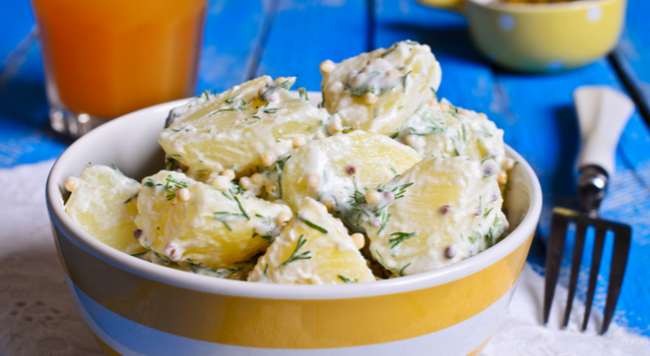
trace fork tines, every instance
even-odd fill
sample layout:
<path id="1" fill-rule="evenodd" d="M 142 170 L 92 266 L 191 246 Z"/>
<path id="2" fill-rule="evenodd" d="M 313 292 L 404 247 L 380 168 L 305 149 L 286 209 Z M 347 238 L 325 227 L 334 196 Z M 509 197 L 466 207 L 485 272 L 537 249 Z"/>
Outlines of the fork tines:
<path id="1" fill-rule="evenodd" d="M 548 323 L 552 301 L 557 281 L 564 248 L 566 231 L 570 222 L 576 224 L 576 231 L 568 293 L 568 298 L 562 326 L 567 327 L 577 284 L 587 227 L 592 225 L 595 229 L 595 241 L 589 279 L 588 291 L 582 328 L 582 332 L 586 329 L 588 322 L 596 286 L 606 233 L 609 229 L 614 235 L 614 249 L 611 264 L 610 275 L 603 322 L 600 334 L 605 334 L 612 319 L 622 284 L 628 257 L 631 239 L 631 230 L 630 226 L 589 216 L 584 213 L 562 208 L 554 208 L 547 254 L 544 302 L 544 324 Z"/>

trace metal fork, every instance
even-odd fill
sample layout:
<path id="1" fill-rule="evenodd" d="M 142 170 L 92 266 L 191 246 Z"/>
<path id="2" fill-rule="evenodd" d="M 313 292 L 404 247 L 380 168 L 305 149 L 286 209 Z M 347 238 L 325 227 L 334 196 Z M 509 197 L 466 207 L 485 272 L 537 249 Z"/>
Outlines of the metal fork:
<path id="1" fill-rule="evenodd" d="M 567 327 L 577 284 L 587 227 L 592 226 L 595 230 L 595 238 L 582 331 L 586 330 L 594 297 L 606 233 L 609 229 L 614 234 L 614 246 L 603 322 L 600 334 L 605 334 L 612 319 L 622 284 L 628 258 L 631 239 L 631 228 L 627 225 L 598 218 L 598 209 L 605 194 L 608 182 L 614 174 L 614 155 L 620 135 L 634 108 L 633 102 L 625 95 L 608 87 L 598 86 L 585 86 L 575 90 L 574 95 L 581 135 L 582 145 L 578 160 L 578 169 L 580 173 L 578 180 L 578 189 L 580 204 L 580 212 L 562 208 L 554 208 L 547 253 L 544 304 L 544 324 L 548 322 L 563 253 L 566 233 L 569 223 L 575 223 L 576 230 L 568 292 L 568 298 L 562 326 Z"/>

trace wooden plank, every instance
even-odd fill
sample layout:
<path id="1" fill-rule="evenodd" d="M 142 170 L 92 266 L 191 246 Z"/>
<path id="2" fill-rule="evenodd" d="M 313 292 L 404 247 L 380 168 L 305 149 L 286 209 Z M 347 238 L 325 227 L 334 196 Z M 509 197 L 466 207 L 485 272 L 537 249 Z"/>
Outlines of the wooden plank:
<path id="1" fill-rule="evenodd" d="M 54 138 L 47 117 L 47 104 L 44 86 L 44 79 L 40 51 L 37 44 L 34 27 L 34 21 L 29 0 L 0 2 L 0 31 L 3 35 L 0 41 L 0 56 L 3 60 L 0 64 L 0 129 L 0 168 L 11 167 L 18 164 L 31 163 L 56 157 L 62 153 L 68 144 Z"/>
<path id="2" fill-rule="evenodd" d="M 543 264 L 545 244 L 549 229 L 551 210 L 553 206 L 577 207 L 574 164 L 578 148 L 578 128 L 572 101 L 572 93 L 578 86 L 594 84 L 609 85 L 620 90 L 622 86 L 608 60 L 604 59 L 583 68 L 551 75 L 531 75 L 509 72 L 497 69 L 485 61 L 472 46 L 463 17 L 457 14 L 424 7 L 410 0 L 392 1 L 377 1 L 375 16 L 377 29 L 375 47 L 387 47 L 396 41 L 410 39 L 429 44 L 442 66 L 443 78 L 439 94 L 457 105 L 479 111 L 483 111 L 505 131 L 504 140 L 525 157 L 533 167 L 539 177 L 544 195 L 544 207 L 538 232 L 538 241 L 533 246 L 531 262 Z M 632 117 L 623 134 L 617 153 L 618 174 L 613 180 L 601 210 L 604 216 L 631 224 L 635 230 L 633 252 L 630 257 L 630 265 L 650 267 L 641 256 L 650 253 L 650 246 L 646 242 L 650 234 L 646 217 L 650 211 L 650 205 L 644 197 L 650 197 L 648 181 L 650 162 L 650 133 L 638 113 Z M 630 269 L 619 304 L 619 312 L 633 328 L 647 326 L 650 320 L 650 309 L 639 301 L 647 274 Z M 588 269 L 589 258 L 584 258 L 583 266 Z M 565 260 L 570 261 L 570 245 Z M 644 330 L 645 334 L 650 335 L 650 331 Z"/>
<path id="3" fill-rule="evenodd" d="M 296 86 L 305 87 L 309 90 L 319 91 L 322 78 L 319 71 L 319 64 L 328 58 L 336 62 L 356 55 L 367 50 L 367 6 L 365 0 L 279 0 L 279 9 L 258 67 L 256 71 L 256 76 L 267 74 L 273 77 L 298 75 Z"/>
<path id="4" fill-rule="evenodd" d="M 650 124 L 650 60 L 650 31 L 647 18 L 650 11 L 650 2 L 642 0 L 628 0 L 628 5 L 626 17 L 626 26 L 623 31 L 620 42 L 614 53 L 614 57 L 620 68 L 624 73 L 625 78 L 629 81 L 629 86 L 638 96 L 638 100 L 639 108 L 646 120 L 646 124 Z"/>
<path id="5" fill-rule="evenodd" d="M 260 47 L 266 26 L 274 16 L 272 2 L 262 0 L 244 1 L 211 0 L 209 5 L 205 29 L 201 58 L 199 66 L 199 75 L 197 89 L 197 93 L 208 90 L 224 91 L 249 79 L 249 74 L 256 65 L 256 50 Z"/>

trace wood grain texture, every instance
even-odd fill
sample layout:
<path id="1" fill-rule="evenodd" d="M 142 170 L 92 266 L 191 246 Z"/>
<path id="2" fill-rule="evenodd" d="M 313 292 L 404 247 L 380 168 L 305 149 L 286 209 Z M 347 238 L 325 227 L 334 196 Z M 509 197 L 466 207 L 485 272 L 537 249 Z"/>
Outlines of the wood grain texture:
<path id="1" fill-rule="evenodd" d="M 367 35 L 368 25 L 366 1 L 362 0 L 278 0 L 279 8 L 255 76 L 268 75 L 274 77 L 299 75 L 295 87 L 303 87 L 313 91 L 320 91 L 321 76 L 318 65 L 327 58 L 337 62 L 368 50 Z"/>
<path id="2" fill-rule="evenodd" d="M 197 86 L 197 93 L 208 90 L 224 91 L 249 79 L 249 73 L 253 72 L 257 66 L 257 54 L 263 45 L 264 32 L 268 30 L 268 24 L 273 20 L 274 12 L 272 1 L 264 0 L 236 1 L 211 0 L 208 9 L 201 56 L 199 67 L 199 76 Z"/>
<path id="3" fill-rule="evenodd" d="M 541 266 L 550 225 L 550 213 L 553 206 L 579 207 L 575 189 L 575 161 L 579 145 L 578 127 L 572 100 L 573 90 L 581 85 L 609 85 L 619 90 L 623 89 L 609 61 L 605 58 L 580 69 L 549 75 L 529 75 L 502 70 L 485 61 L 472 46 L 464 18 L 457 14 L 425 7 L 409 0 L 391 1 L 376 1 L 375 12 L 376 26 L 375 47 L 387 47 L 396 41 L 410 39 L 429 44 L 440 63 L 443 71 L 443 78 L 439 94 L 459 106 L 484 112 L 505 131 L 504 140 L 525 157 L 537 173 L 544 193 L 544 209 L 530 261 Z M 624 131 L 617 152 L 617 174 L 612 181 L 608 195 L 601 210 L 603 216 L 631 224 L 634 229 L 634 244 L 630 258 L 630 267 L 618 307 L 618 318 L 632 327 L 643 328 L 650 322 L 650 309 L 637 298 L 648 289 L 643 287 L 646 273 L 637 272 L 636 268 L 650 266 L 641 256 L 650 252 L 647 242 L 650 230 L 646 216 L 650 213 L 650 204 L 647 199 L 632 197 L 650 197 L 649 173 L 643 168 L 650 166 L 650 131 L 636 112 Z M 585 288 L 578 291 L 578 296 L 584 298 L 586 292 L 586 273 L 590 262 L 589 253 L 583 259 L 583 276 L 580 281 Z M 568 271 L 573 239 L 568 237 L 569 244 L 565 250 L 564 267 Z M 603 288 L 608 267 L 606 254 L 598 296 L 603 297 Z M 597 296 L 595 307 L 602 310 L 603 304 Z M 587 251 L 591 251 L 592 237 L 587 240 Z M 564 273 L 564 283 L 568 283 L 568 273 Z"/>
<path id="4" fill-rule="evenodd" d="M 626 25 L 624 29 L 619 43 L 614 53 L 614 57 L 620 65 L 624 78 L 629 81 L 629 86 L 638 96 L 638 100 L 639 108 L 646 120 L 646 123 L 650 124 L 650 60 L 650 27 L 648 23 L 648 16 L 650 13 L 650 2 L 642 0 L 628 0 L 628 5 L 626 17 Z"/>

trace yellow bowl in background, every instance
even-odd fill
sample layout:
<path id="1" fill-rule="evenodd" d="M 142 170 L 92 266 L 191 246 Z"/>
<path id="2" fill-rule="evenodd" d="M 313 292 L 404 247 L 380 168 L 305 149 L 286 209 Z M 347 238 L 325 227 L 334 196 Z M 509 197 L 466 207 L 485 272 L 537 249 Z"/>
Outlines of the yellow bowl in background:
<path id="1" fill-rule="evenodd" d="M 471 36 L 478 49 L 490 60 L 509 69 L 531 72 L 540 72 L 555 71 L 580 67 L 604 56 L 615 47 L 624 24 L 626 0 L 588 0 L 569 2 L 538 4 L 504 3 L 492 0 L 417 0 L 422 3 L 433 6 L 464 11 L 467 17 Z"/>
<path id="2" fill-rule="evenodd" d="M 520 163 L 513 169 L 506 201 L 512 231 L 504 240 L 480 254 L 442 269 L 405 277 L 368 283 L 323 286 L 263 284 L 213 278 L 189 273 L 153 264 L 118 251 L 96 240 L 79 228 L 66 214 L 64 208 L 64 180 L 71 175 L 78 175 L 87 163 L 114 164 L 128 176 L 139 178 L 159 171 L 165 156 L 156 140 L 170 109 L 187 102 L 183 100 L 150 107 L 111 121 L 80 138 L 64 152 L 54 165 L 48 179 L 46 193 L 55 242 L 68 286 L 82 317 L 95 337 L 109 355 L 329 355 L 374 356 L 402 354 L 452 356 L 477 355 L 495 331 L 505 313 L 526 259 L 541 210 L 542 196 L 538 180 L 528 163 L 508 146 L 506 154 Z"/>

